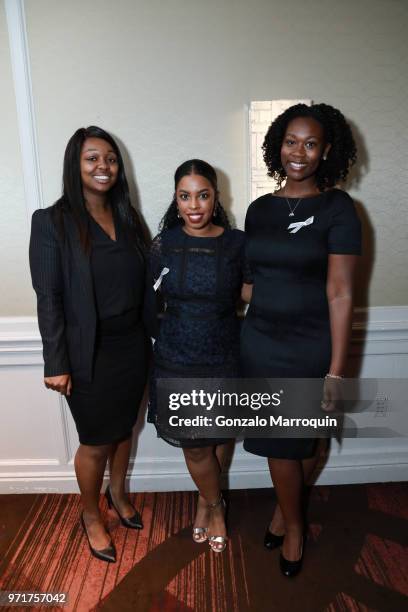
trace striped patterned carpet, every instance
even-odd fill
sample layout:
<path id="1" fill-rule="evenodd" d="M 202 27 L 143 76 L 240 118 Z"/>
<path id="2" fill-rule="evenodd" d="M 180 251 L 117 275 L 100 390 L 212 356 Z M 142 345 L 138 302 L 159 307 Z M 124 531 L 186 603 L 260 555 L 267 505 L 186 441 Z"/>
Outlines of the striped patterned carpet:
<path id="1" fill-rule="evenodd" d="M 309 530 L 303 572 L 291 581 L 279 575 L 278 551 L 269 552 L 262 548 L 263 533 L 274 505 L 273 491 L 267 490 L 238 490 L 229 492 L 229 544 L 224 554 L 213 554 L 206 544 L 196 545 L 190 538 L 196 500 L 192 493 L 154 493 L 132 494 L 132 501 L 142 514 L 145 526 L 143 531 L 127 530 L 121 526 L 114 512 L 107 509 L 105 500 L 101 500 L 104 516 L 118 551 L 118 562 L 109 566 L 91 557 L 78 519 L 80 510 L 79 495 L 3 495 L 0 499 L 0 590 L 69 592 L 69 601 L 63 610 L 83 612 L 93 610 L 151 612 L 298 612 L 383 611 L 396 612 L 408 610 L 408 484 L 391 484 L 315 487 L 310 495 Z M 21 609 L 50 610 L 58 608 L 26 607 Z"/>

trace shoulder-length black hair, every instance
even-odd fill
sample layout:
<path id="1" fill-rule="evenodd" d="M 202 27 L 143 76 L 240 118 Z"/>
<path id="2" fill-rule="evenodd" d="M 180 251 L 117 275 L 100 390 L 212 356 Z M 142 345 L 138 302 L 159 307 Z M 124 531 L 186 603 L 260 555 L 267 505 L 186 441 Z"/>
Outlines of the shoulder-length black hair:
<path id="1" fill-rule="evenodd" d="M 268 175 L 275 179 L 280 187 L 286 176 L 281 160 L 281 147 L 289 123 L 299 117 L 307 117 L 312 118 L 323 126 L 325 142 L 331 144 L 326 161 L 322 159 L 316 173 L 316 182 L 320 191 L 333 187 L 341 180 L 345 180 L 351 166 L 355 163 L 357 155 L 356 147 L 350 127 L 342 113 L 332 106 L 322 103 L 310 105 L 297 104 L 287 109 L 272 122 L 266 134 L 262 148 L 265 162 L 268 169 Z"/>
<path id="2" fill-rule="evenodd" d="M 100 127 L 90 126 L 86 128 L 79 128 L 72 136 L 68 142 L 64 155 L 63 170 L 63 192 L 61 198 L 56 202 L 55 213 L 57 218 L 55 220 L 58 228 L 63 234 L 63 212 L 69 212 L 72 216 L 78 229 L 81 246 L 85 252 L 89 254 L 91 247 L 89 227 L 89 218 L 85 203 L 82 186 L 80 165 L 81 153 L 84 142 L 89 138 L 100 138 L 109 143 L 116 155 L 118 163 L 118 176 L 114 185 L 109 191 L 109 203 L 122 222 L 129 239 L 144 249 L 145 243 L 142 223 L 138 213 L 131 205 L 128 183 L 125 172 L 123 159 L 119 147 L 111 135 Z"/>
<path id="3" fill-rule="evenodd" d="M 231 226 L 226 212 L 219 201 L 218 183 L 216 171 L 209 163 L 199 159 L 192 159 L 186 161 L 179 166 L 176 171 L 174 177 L 174 186 L 175 192 L 171 203 L 161 221 L 159 225 L 159 231 L 172 228 L 185 222 L 178 216 L 176 193 L 178 184 L 184 176 L 195 174 L 204 177 L 209 181 L 215 192 L 215 202 L 214 215 L 211 221 L 215 224 L 230 230 Z"/>

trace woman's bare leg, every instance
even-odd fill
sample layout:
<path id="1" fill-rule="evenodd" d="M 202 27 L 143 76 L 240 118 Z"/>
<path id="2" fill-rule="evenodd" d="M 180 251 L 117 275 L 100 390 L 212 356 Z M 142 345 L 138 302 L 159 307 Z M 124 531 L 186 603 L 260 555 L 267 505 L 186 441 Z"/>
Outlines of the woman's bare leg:
<path id="1" fill-rule="evenodd" d="M 111 451 L 109 458 L 110 480 L 110 489 L 113 501 L 120 514 L 125 518 L 131 518 L 135 513 L 135 509 L 130 502 L 125 491 L 125 487 L 131 449 L 131 438 L 126 439 L 113 445 Z"/>
<path id="2" fill-rule="evenodd" d="M 270 472 L 274 485 L 281 513 L 284 521 L 285 529 L 285 538 L 282 548 L 282 552 L 285 558 L 290 561 L 295 561 L 300 558 L 302 549 L 303 527 L 302 497 L 304 484 L 302 464 L 299 460 L 268 458 Z"/>
<path id="3" fill-rule="evenodd" d="M 222 473 L 225 467 L 231 451 L 231 447 L 234 441 L 234 439 L 224 444 L 220 444 L 215 447 L 215 452 L 220 468 L 220 472 Z"/>
<path id="4" fill-rule="evenodd" d="M 313 457 L 302 460 L 303 480 L 305 485 L 312 485 L 313 475 L 322 451 L 325 447 L 325 440 L 319 440 L 317 446 L 316 452 Z M 285 532 L 285 525 L 282 513 L 278 502 L 277 504 L 269 528 L 271 532 L 277 535 L 283 535 Z"/>
<path id="5" fill-rule="evenodd" d="M 99 505 L 99 499 L 103 478 L 108 456 L 110 449 L 110 445 L 93 446 L 80 444 L 75 456 L 74 462 L 77 480 L 81 493 L 81 499 L 83 507 L 83 516 L 91 546 L 98 550 L 104 549 L 110 545 L 111 539 L 105 528 L 100 514 Z"/>
<path id="6" fill-rule="evenodd" d="M 220 484 L 220 465 L 216 455 L 214 447 L 201 447 L 199 448 L 183 448 L 183 450 L 188 470 L 199 491 L 200 497 L 196 517 L 194 524 L 195 526 L 208 527 L 208 532 L 209 536 L 213 535 L 226 537 L 226 531 L 224 515 L 224 508 L 220 505 L 210 511 L 207 504 L 212 504 L 218 501 L 221 495 Z"/>

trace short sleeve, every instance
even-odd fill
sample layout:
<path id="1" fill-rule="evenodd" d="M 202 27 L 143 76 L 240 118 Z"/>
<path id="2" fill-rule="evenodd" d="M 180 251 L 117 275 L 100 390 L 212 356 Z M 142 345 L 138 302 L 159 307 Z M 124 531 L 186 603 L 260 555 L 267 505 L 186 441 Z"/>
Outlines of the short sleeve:
<path id="1" fill-rule="evenodd" d="M 250 234 L 251 232 L 250 227 L 251 205 L 247 212 L 245 220 L 245 245 L 244 250 L 243 273 L 243 282 L 246 284 L 253 284 L 254 282 L 253 272 L 251 268 L 250 261 L 248 255 L 248 245 L 250 238 Z"/>
<path id="2" fill-rule="evenodd" d="M 154 279 L 153 283 L 159 277 L 162 267 L 162 235 L 158 234 L 153 240 L 150 247 L 149 255 L 148 259 L 150 272 L 153 279 Z"/>
<path id="3" fill-rule="evenodd" d="M 353 200 L 348 194 L 339 190 L 335 190 L 334 197 L 331 208 L 331 215 L 328 236 L 328 254 L 342 254 L 361 255 L 361 223 L 358 217 Z"/>
<path id="4" fill-rule="evenodd" d="M 144 304 L 143 311 L 143 319 L 147 330 L 151 338 L 157 338 L 159 334 L 159 324 L 158 315 L 162 310 L 162 304 L 157 292 L 153 288 L 155 281 L 159 278 L 162 267 L 162 237 L 159 233 L 153 240 L 150 247 L 148 258 L 148 262 L 146 276 L 146 283 Z"/>
<path id="5" fill-rule="evenodd" d="M 253 273 L 246 252 L 246 247 L 244 252 L 243 271 L 243 283 L 248 284 L 253 284 L 254 282 Z"/>

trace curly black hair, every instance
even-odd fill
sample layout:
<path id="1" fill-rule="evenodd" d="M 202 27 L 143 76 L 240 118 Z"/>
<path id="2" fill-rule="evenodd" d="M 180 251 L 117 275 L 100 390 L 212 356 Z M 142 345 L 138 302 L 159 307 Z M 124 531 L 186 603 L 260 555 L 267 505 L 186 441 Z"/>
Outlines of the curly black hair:
<path id="1" fill-rule="evenodd" d="M 175 190 L 176 192 L 179 181 L 185 176 L 195 174 L 204 177 L 209 181 L 215 192 L 215 214 L 212 219 L 212 222 L 227 229 L 231 229 L 231 225 L 227 214 L 218 199 L 218 186 L 217 175 L 213 167 L 205 161 L 198 159 L 192 159 L 185 162 L 178 167 L 175 173 L 174 180 Z M 179 225 L 181 225 L 185 222 L 178 216 L 176 194 L 174 194 L 173 199 L 159 225 L 159 232 Z"/>
<path id="2" fill-rule="evenodd" d="M 351 166 L 356 162 L 357 150 L 350 127 L 342 113 L 338 109 L 326 104 L 320 103 L 309 106 L 302 104 L 297 104 L 287 109 L 272 122 L 266 134 L 262 148 L 264 160 L 268 170 L 268 175 L 276 180 L 280 187 L 286 176 L 281 160 L 281 146 L 289 123 L 299 117 L 311 117 L 322 125 L 324 132 L 325 142 L 332 144 L 326 160 L 322 160 L 316 172 L 316 181 L 318 189 L 322 191 L 335 186 L 338 181 L 345 180 Z"/>

